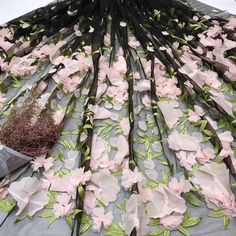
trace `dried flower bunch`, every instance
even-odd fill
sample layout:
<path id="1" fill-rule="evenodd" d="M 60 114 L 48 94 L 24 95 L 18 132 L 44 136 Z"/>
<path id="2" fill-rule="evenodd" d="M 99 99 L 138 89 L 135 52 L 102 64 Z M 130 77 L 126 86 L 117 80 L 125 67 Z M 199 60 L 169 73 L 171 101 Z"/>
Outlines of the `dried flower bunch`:
<path id="1" fill-rule="evenodd" d="M 0 133 L 0 139 L 1 143 L 21 153 L 34 158 L 42 155 L 46 155 L 58 139 L 59 137 L 59 130 L 60 126 L 55 124 L 52 115 L 49 111 L 45 110 L 39 113 L 38 115 L 38 111 L 40 111 L 37 101 L 34 97 L 30 96 L 26 100 L 22 106 L 13 108 L 13 109 L 9 117 L 2 127 Z"/>

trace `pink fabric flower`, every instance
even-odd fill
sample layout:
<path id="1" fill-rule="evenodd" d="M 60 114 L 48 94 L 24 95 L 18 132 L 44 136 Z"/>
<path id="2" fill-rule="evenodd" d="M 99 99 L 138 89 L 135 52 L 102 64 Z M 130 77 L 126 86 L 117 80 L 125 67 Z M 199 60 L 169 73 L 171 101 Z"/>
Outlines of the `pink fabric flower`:
<path id="1" fill-rule="evenodd" d="M 106 119 L 111 118 L 112 113 L 105 108 L 103 107 L 97 106 L 99 105 L 96 105 L 89 107 L 90 110 L 94 112 L 94 119 Z"/>
<path id="2" fill-rule="evenodd" d="M 66 193 L 62 193 L 57 196 L 57 203 L 54 204 L 53 209 L 54 214 L 57 218 L 62 217 L 63 217 L 72 213 L 75 206 L 75 204 L 71 202 L 70 203 L 71 197 L 71 196 Z"/>
<path id="3" fill-rule="evenodd" d="M 112 146 L 117 148 L 117 153 L 116 151 L 115 159 L 114 159 L 118 166 L 122 163 L 125 157 L 129 155 L 129 145 L 127 140 L 123 135 L 119 135 L 119 136 L 111 138 L 110 141 L 110 143 Z"/>
<path id="4" fill-rule="evenodd" d="M 232 17 L 230 18 L 228 23 L 226 23 L 225 27 L 232 30 L 236 29 L 236 18 L 234 17 Z"/>
<path id="5" fill-rule="evenodd" d="M 177 213 L 173 213 L 173 214 L 166 216 L 160 219 L 160 223 L 166 228 L 170 230 L 175 230 L 182 224 L 184 216 L 182 215 L 184 214 Z"/>
<path id="6" fill-rule="evenodd" d="M 112 175 L 110 171 L 106 169 L 102 169 L 95 173 L 91 176 L 90 182 L 87 187 L 87 190 L 93 191 L 97 199 L 98 199 L 103 202 L 104 206 L 105 204 L 107 207 L 110 202 L 114 202 L 117 198 L 117 195 L 120 190 L 120 188 L 118 184 L 118 181 L 116 177 Z"/>
<path id="7" fill-rule="evenodd" d="M 99 168 L 104 168 L 108 169 L 112 171 L 116 169 L 118 169 L 117 168 L 119 164 L 119 160 L 116 161 L 116 159 L 112 160 L 109 160 L 108 146 L 108 142 L 104 140 L 96 135 L 94 135 L 92 141 L 91 160 L 90 166 L 92 170 L 95 170 Z M 123 154 L 122 153 L 123 149 L 120 153 L 119 150 L 118 148 L 117 155 L 121 155 L 116 158 L 121 158 L 123 161 L 124 156 L 122 157 Z M 113 138 L 117 140 L 115 141 L 118 141 L 115 145 L 119 145 L 119 142 L 118 138 Z"/>
<path id="8" fill-rule="evenodd" d="M 147 235 L 148 231 L 148 225 L 149 219 L 146 214 L 145 211 L 145 209 L 142 204 L 141 200 L 140 195 L 134 194 L 132 194 L 126 204 L 126 209 L 125 213 L 122 217 L 122 226 L 125 231 L 126 235 L 130 235 L 133 229 L 136 228 L 137 234 L 138 235 L 140 236 Z"/>
<path id="9" fill-rule="evenodd" d="M 136 49 L 136 48 L 140 47 L 140 42 L 134 37 L 129 37 L 128 43 L 130 47 L 132 47 Z"/>
<path id="10" fill-rule="evenodd" d="M 219 93 L 211 91 L 212 97 L 213 100 L 220 106 L 230 115 L 232 116 L 233 114 L 233 104 L 231 102 L 227 101 L 223 93 Z"/>
<path id="11" fill-rule="evenodd" d="M 218 133 L 218 136 L 221 141 L 222 146 L 223 148 L 219 154 L 219 157 L 222 159 L 228 157 L 232 158 L 231 159 L 232 164 L 235 169 L 236 167 L 236 161 L 234 155 L 234 153 L 232 149 L 231 144 L 234 140 L 234 137 L 233 137 L 231 132 L 230 131 L 226 131 L 222 133 Z"/>
<path id="12" fill-rule="evenodd" d="M 13 35 L 9 28 L 1 28 L 0 31 L 0 37 L 9 39 L 10 40 L 14 39 L 13 38 Z"/>
<path id="13" fill-rule="evenodd" d="M 197 152 L 196 157 L 199 163 L 203 164 L 210 161 L 210 160 L 214 159 L 215 155 L 214 154 L 214 150 L 210 148 L 206 148 L 201 150 L 200 148 Z"/>
<path id="14" fill-rule="evenodd" d="M 33 216 L 36 212 L 40 210 L 48 203 L 49 199 L 49 198 L 46 191 L 42 189 L 41 182 L 35 177 L 25 177 L 20 180 L 21 181 L 11 183 L 11 184 L 9 188 L 9 192 L 13 198 L 17 201 L 18 211 L 16 215 L 19 219 L 23 219 L 27 216 Z"/>
<path id="15" fill-rule="evenodd" d="M 133 185 L 134 184 L 142 181 L 142 174 L 137 170 L 139 169 L 135 168 L 134 171 L 133 171 L 129 169 L 124 169 L 122 172 L 122 178 L 121 176 L 122 181 L 121 183 L 123 187 L 124 187 L 126 191 L 127 190 L 131 189 L 131 188 Z"/>
<path id="16" fill-rule="evenodd" d="M 28 54 L 27 56 L 22 57 L 18 57 L 14 56 L 11 60 L 9 64 L 4 68 L 3 68 L 4 70 L 13 74 L 17 76 L 25 76 L 34 74 L 36 72 L 37 66 L 33 65 L 32 65 L 35 61 L 35 59 L 29 58 Z"/>
<path id="17" fill-rule="evenodd" d="M 104 45 L 108 47 L 110 44 L 110 38 L 111 38 L 109 33 L 106 33 L 105 37 L 104 35 Z"/>
<path id="18" fill-rule="evenodd" d="M 190 110 L 188 114 L 189 115 L 188 119 L 190 122 L 194 122 L 195 123 L 199 121 L 204 114 L 204 113 L 203 109 L 199 106 L 198 105 L 194 105 L 194 111 Z"/>
<path id="19" fill-rule="evenodd" d="M 186 193 L 187 192 L 191 189 L 192 186 L 189 181 L 184 178 L 184 176 L 181 176 L 179 180 L 177 178 L 173 177 L 169 183 L 168 188 L 169 186 L 170 191 L 172 191 L 178 195 L 181 195 L 182 192 Z"/>
<path id="20" fill-rule="evenodd" d="M 120 122 L 121 130 L 122 128 L 124 136 L 128 136 L 130 131 L 130 127 L 129 118 L 127 117 L 123 118 L 122 119 Z"/>
<path id="21" fill-rule="evenodd" d="M 190 171 L 193 165 L 197 163 L 196 159 L 196 155 L 193 153 L 191 152 L 188 156 L 187 153 L 185 151 L 181 151 L 177 153 L 176 154 L 177 157 L 180 161 L 180 165 L 186 169 L 186 170 Z"/>
<path id="22" fill-rule="evenodd" d="M 5 98 L 4 93 L 3 95 L 0 91 L 0 109 L 2 109 L 7 99 Z"/>
<path id="23" fill-rule="evenodd" d="M 222 28 L 218 25 L 214 25 L 214 26 L 209 28 L 207 34 L 207 36 L 214 38 L 218 35 L 221 34 L 222 30 Z"/>
<path id="24" fill-rule="evenodd" d="M 75 166 L 75 163 L 79 153 L 78 152 L 78 151 L 69 150 L 67 153 L 67 158 L 65 160 L 65 168 L 70 169 L 70 170 L 74 168 L 73 167 Z"/>
<path id="25" fill-rule="evenodd" d="M 178 81 L 177 80 L 175 77 L 170 78 L 160 77 L 155 76 L 156 80 L 156 93 L 158 97 L 164 97 L 172 99 L 176 99 L 181 93 L 181 91 L 177 86 Z"/>
<path id="26" fill-rule="evenodd" d="M 61 110 L 57 110 L 53 115 L 54 124 L 57 125 L 61 124 L 61 123 L 63 120 L 66 114 L 66 109 L 59 109 Z"/>
<path id="27" fill-rule="evenodd" d="M 38 157 L 34 160 L 30 163 L 32 163 L 33 171 L 35 171 L 42 167 L 44 167 L 45 171 L 48 171 L 53 165 L 54 161 L 52 157 L 46 158 L 46 156 L 42 156 Z"/>
<path id="28" fill-rule="evenodd" d="M 109 212 L 105 214 L 105 209 L 100 207 L 98 208 L 93 209 L 92 214 L 92 222 L 93 220 L 92 230 L 99 233 L 101 229 L 102 225 L 106 228 L 112 224 L 113 220 L 113 216 L 112 212 Z"/>
<path id="29" fill-rule="evenodd" d="M 195 174 L 191 181 L 194 185 L 198 187 L 205 198 L 208 207 L 215 210 L 222 210 L 228 215 L 234 217 L 236 216 L 236 202 L 235 197 L 231 189 L 229 179 L 229 171 L 224 163 L 218 164 L 214 162 L 210 162 L 212 163 L 207 163 L 200 167 Z"/>
<path id="30" fill-rule="evenodd" d="M 144 106 L 148 108 L 149 107 L 151 107 L 151 101 L 148 95 L 144 95 L 143 99 L 142 97 L 142 102 Z"/>
<path id="31" fill-rule="evenodd" d="M 155 163 L 151 160 L 147 160 L 143 161 L 144 166 L 146 170 L 145 169 L 145 173 L 149 179 L 150 178 L 152 180 L 156 180 L 158 178 L 158 174 L 156 170 L 155 169 Z"/>
<path id="32" fill-rule="evenodd" d="M 170 148 L 176 151 L 184 150 L 187 151 L 197 151 L 200 147 L 200 141 L 195 137 L 185 134 L 181 134 L 176 131 L 175 131 L 171 133 L 168 138 L 168 143 Z"/>
<path id="33" fill-rule="evenodd" d="M 66 184 L 66 189 L 67 193 L 71 195 L 73 199 L 74 197 L 75 199 L 75 195 L 77 187 L 81 184 L 84 185 L 90 180 L 91 176 L 91 171 L 84 171 L 84 167 L 82 168 L 78 168 L 74 170 L 72 170 L 70 174 L 63 177 L 64 181 Z"/>
<path id="34" fill-rule="evenodd" d="M 4 38 L 0 37 L 0 48 L 4 49 L 4 51 L 8 51 L 14 44 L 4 40 Z"/>
<path id="35" fill-rule="evenodd" d="M 8 189 L 6 187 L 2 187 L 1 189 L 0 187 L 0 199 L 4 199 L 7 195 L 8 193 Z"/>
<path id="36" fill-rule="evenodd" d="M 96 206 L 96 199 L 95 194 L 91 191 L 86 190 L 85 194 L 84 205 L 84 209 L 87 214 L 90 214 L 92 211 Z"/>
<path id="37" fill-rule="evenodd" d="M 157 103 L 164 117 L 166 123 L 169 128 L 172 129 L 176 123 L 177 123 L 179 119 L 183 114 L 183 112 L 177 107 L 179 107 L 179 103 L 176 101 L 161 101 Z"/>
<path id="38" fill-rule="evenodd" d="M 147 203 L 146 207 L 147 215 L 151 218 L 164 218 L 162 217 L 168 216 L 173 213 L 178 213 L 183 214 L 187 209 L 187 205 L 186 207 L 185 201 L 182 197 L 175 193 L 165 186 L 164 185 L 160 185 L 160 186 L 153 190 L 152 191 L 152 199 Z"/>
<path id="39" fill-rule="evenodd" d="M 150 91 L 151 87 L 150 87 L 151 85 L 149 80 L 145 79 L 146 80 L 139 81 L 135 87 L 134 90 L 137 91 L 142 92 L 146 91 Z"/>

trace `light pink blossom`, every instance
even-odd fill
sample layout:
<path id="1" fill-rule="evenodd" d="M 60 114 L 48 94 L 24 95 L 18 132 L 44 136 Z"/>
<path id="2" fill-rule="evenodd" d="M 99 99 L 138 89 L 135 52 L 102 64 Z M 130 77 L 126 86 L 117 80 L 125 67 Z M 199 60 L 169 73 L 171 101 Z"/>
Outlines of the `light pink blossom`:
<path id="1" fill-rule="evenodd" d="M 118 179 L 114 176 L 112 175 L 110 171 L 106 169 L 103 169 L 91 175 L 90 183 L 87 186 L 87 190 L 93 191 L 97 199 L 98 199 L 103 202 L 104 206 L 105 204 L 107 207 L 110 202 L 114 202 L 117 198 L 117 195 L 120 190 L 120 188 L 118 184 Z"/>
<path id="2" fill-rule="evenodd" d="M 196 154 L 196 159 L 197 159 L 199 163 L 203 164 L 207 162 L 209 162 L 215 157 L 214 152 L 214 150 L 210 148 L 206 148 L 204 149 L 199 149 Z"/>
<path id="3" fill-rule="evenodd" d="M 38 157 L 31 162 L 32 163 L 33 171 L 35 171 L 42 167 L 44 167 L 45 171 L 47 171 L 53 166 L 54 162 L 53 158 L 52 157 L 46 158 L 46 156 L 42 156 Z"/>
<path id="4" fill-rule="evenodd" d="M 66 193 L 62 193 L 57 196 L 57 201 L 53 206 L 53 210 L 54 214 L 57 218 L 66 216 L 67 215 L 71 214 L 75 206 L 76 205 L 72 202 L 70 202 L 71 198 L 71 196 Z"/>
<path id="5" fill-rule="evenodd" d="M 203 110 L 200 106 L 196 105 L 194 105 L 194 111 L 192 110 L 189 111 L 188 115 L 189 115 L 188 119 L 190 122 L 194 122 L 195 123 L 200 120 L 203 115 L 204 115 L 204 111 Z"/>
<path id="6" fill-rule="evenodd" d="M 123 118 L 122 119 L 120 122 L 121 130 L 122 128 L 124 136 L 128 136 L 130 131 L 130 127 L 129 118 L 127 117 Z"/>
<path id="7" fill-rule="evenodd" d="M 179 213 L 173 213 L 173 214 L 166 216 L 160 219 L 160 223 L 166 228 L 170 230 L 175 230 L 182 224 L 184 217 L 184 215 Z"/>
<path id="8" fill-rule="evenodd" d="M 33 216 L 36 212 L 40 210 L 48 203 L 49 199 L 49 198 L 46 191 L 42 189 L 41 182 L 35 177 L 25 177 L 20 180 L 21 181 L 11 183 L 9 188 L 9 192 L 14 199 L 16 200 L 18 208 L 19 208 L 17 213 L 16 214 L 20 220 L 28 216 Z"/>
<path id="9" fill-rule="evenodd" d="M 166 123 L 169 128 L 172 129 L 178 121 L 179 119 L 183 114 L 183 112 L 177 107 L 179 107 L 179 103 L 176 101 L 161 101 L 157 103 L 164 117 Z"/>
<path id="10" fill-rule="evenodd" d="M 101 229 L 101 228 L 103 225 L 105 229 L 106 228 L 112 224 L 113 220 L 113 215 L 111 211 L 105 214 L 105 209 L 100 207 L 98 208 L 93 209 L 92 214 L 92 222 L 93 220 L 92 226 L 92 230 L 99 233 Z"/>
<path id="11" fill-rule="evenodd" d="M 195 154 L 191 152 L 191 153 L 187 155 L 188 154 L 184 151 L 179 151 L 181 152 L 176 153 L 177 158 L 180 160 L 180 165 L 186 169 L 186 170 L 190 171 L 193 165 L 197 163 L 196 159 L 196 155 Z"/>
<path id="12" fill-rule="evenodd" d="M 181 195 L 182 192 L 186 193 L 187 192 L 191 189 L 192 186 L 191 185 L 189 181 L 184 178 L 184 176 L 181 176 L 178 181 L 177 177 L 176 179 L 175 177 L 171 178 L 171 179 L 168 186 L 170 190 L 171 191 L 172 191 L 178 195 Z"/>
<path id="13" fill-rule="evenodd" d="M 160 186 L 153 190 L 152 191 L 152 199 L 148 202 L 146 206 L 147 214 L 150 218 L 162 218 L 169 215 L 174 213 L 178 213 L 183 214 L 187 209 L 187 205 L 186 207 L 185 201 L 182 197 L 175 193 L 165 186 L 164 185 L 160 185 Z"/>
<path id="14" fill-rule="evenodd" d="M 170 148 L 176 151 L 182 151 L 180 150 L 191 151 L 197 151 L 200 147 L 200 141 L 193 136 L 191 136 L 187 134 L 183 134 L 179 133 L 176 131 L 175 131 L 171 133 L 168 138 L 168 143 Z"/>
<path id="15" fill-rule="evenodd" d="M 0 190 L 0 199 L 3 199 L 7 196 L 8 192 L 8 188 L 4 187 L 1 187 Z"/>
<path id="16" fill-rule="evenodd" d="M 201 192 L 204 196 L 208 207 L 215 210 L 222 210 L 228 215 L 234 217 L 236 216 L 236 202 L 235 197 L 231 189 L 229 179 L 229 171 L 224 163 L 218 164 L 214 162 L 210 162 L 212 163 L 207 163 L 200 167 L 195 174 L 191 181 L 195 186 L 199 188 Z"/>
<path id="17" fill-rule="evenodd" d="M 121 181 L 122 186 L 126 189 L 124 190 L 129 190 L 133 185 L 134 184 L 142 181 L 142 175 L 138 170 L 136 167 L 133 171 L 129 169 L 124 169 L 122 172 L 122 178 L 121 176 L 122 182 Z"/>
<path id="18" fill-rule="evenodd" d="M 125 213 L 122 217 L 122 226 L 125 231 L 126 235 L 130 235 L 133 229 L 136 228 L 137 234 L 138 236 L 142 236 L 147 235 L 148 231 L 148 225 L 149 219 L 146 214 L 144 206 L 143 207 L 142 202 L 140 196 L 141 195 L 133 194 L 132 194 L 126 204 L 126 209 Z"/>

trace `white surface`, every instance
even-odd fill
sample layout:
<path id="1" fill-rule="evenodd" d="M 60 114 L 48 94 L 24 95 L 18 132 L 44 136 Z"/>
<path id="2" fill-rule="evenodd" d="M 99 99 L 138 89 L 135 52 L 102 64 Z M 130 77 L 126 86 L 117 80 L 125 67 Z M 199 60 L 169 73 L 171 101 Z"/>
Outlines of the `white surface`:
<path id="1" fill-rule="evenodd" d="M 226 10 L 232 14 L 236 14 L 236 1 L 234 0 L 198 0 L 201 2 L 205 3 L 221 10 Z"/>
<path id="2" fill-rule="evenodd" d="M 0 0 L 0 24 L 2 24 L 22 15 L 28 12 L 52 2 L 52 0 Z M 236 14 L 236 1 L 234 0 L 200 0 L 200 1 L 213 6 L 219 9 L 224 10 L 228 10 L 231 14 Z"/>
<path id="3" fill-rule="evenodd" d="M 7 22 L 26 13 L 38 8 L 46 5 L 51 2 L 53 1 L 51 0 L 0 0 L 0 24 L 6 23 Z"/>

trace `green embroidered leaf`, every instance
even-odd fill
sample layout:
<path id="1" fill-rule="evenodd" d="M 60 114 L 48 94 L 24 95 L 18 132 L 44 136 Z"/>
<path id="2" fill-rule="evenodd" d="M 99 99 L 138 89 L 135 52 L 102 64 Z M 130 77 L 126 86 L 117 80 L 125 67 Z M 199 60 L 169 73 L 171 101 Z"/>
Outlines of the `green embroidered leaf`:
<path id="1" fill-rule="evenodd" d="M 233 187 L 236 187 L 236 182 L 230 185 Z"/>
<path id="2" fill-rule="evenodd" d="M 191 189 L 191 193 L 192 191 L 193 193 L 200 201 L 205 202 L 205 198 L 199 193 L 197 189 Z"/>
<path id="3" fill-rule="evenodd" d="M 154 17 L 155 17 L 157 21 L 159 21 L 161 16 L 161 11 L 154 9 Z"/>
<path id="4" fill-rule="evenodd" d="M 224 218 L 224 227 L 226 230 L 230 222 L 230 218 L 229 217 L 225 215 Z"/>
<path id="5" fill-rule="evenodd" d="M 204 129 L 203 132 L 205 134 L 210 137 L 212 137 L 213 134 L 211 134 L 213 133 L 208 130 Z"/>
<path id="6" fill-rule="evenodd" d="M 160 163 L 161 164 L 165 166 L 168 166 L 168 162 L 166 161 L 161 160 L 159 161 Z"/>
<path id="7" fill-rule="evenodd" d="M 49 191 L 48 194 L 49 197 L 55 200 L 57 200 L 58 193 L 53 191 Z"/>
<path id="8" fill-rule="evenodd" d="M 12 83 L 13 81 L 12 86 L 15 88 L 20 88 L 21 87 L 21 83 L 19 79 L 17 77 L 13 76 L 12 77 Z"/>
<path id="9" fill-rule="evenodd" d="M 180 226 L 179 228 L 178 226 L 178 231 L 182 233 L 182 234 L 186 236 L 190 236 L 190 234 L 187 229 L 183 228 L 185 227 Z"/>
<path id="10" fill-rule="evenodd" d="M 43 212 L 37 215 L 40 217 L 43 218 L 49 218 L 54 216 L 53 212 L 51 211 L 47 211 Z"/>
<path id="11" fill-rule="evenodd" d="M 55 216 L 51 217 L 48 223 L 48 226 L 52 225 L 57 219 L 57 218 L 58 217 Z"/>
<path id="12" fill-rule="evenodd" d="M 212 213 L 209 215 L 209 217 L 216 218 L 224 217 L 224 212 L 220 211 L 216 211 Z"/>
<path id="13" fill-rule="evenodd" d="M 96 202 L 99 207 L 104 208 L 105 208 L 105 206 L 103 202 L 98 199 L 97 198 Z"/>
<path id="14" fill-rule="evenodd" d="M 191 194 L 192 193 L 185 193 L 184 196 L 185 196 L 185 200 L 192 205 L 199 207 L 200 206 L 198 202 L 196 200 Z"/>
<path id="15" fill-rule="evenodd" d="M 203 120 L 201 121 L 200 122 L 200 131 L 202 132 L 205 128 L 208 122 L 207 120 Z"/>
<path id="16" fill-rule="evenodd" d="M 64 151 L 63 153 L 62 149 L 59 148 L 58 153 L 59 158 L 63 161 L 65 160 Z"/>
<path id="17" fill-rule="evenodd" d="M 5 198 L 7 199 L 0 199 L 0 211 L 6 212 L 10 212 L 15 206 L 17 204 L 13 201 L 15 200 L 9 199 Z"/>
<path id="18" fill-rule="evenodd" d="M 103 131 L 106 127 L 101 127 L 98 129 L 97 136 L 100 136 Z"/>
<path id="19" fill-rule="evenodd" d="M 189 218 L 189 214 L 188 209 L 184 214 L 183 222 L 187 221 Z"/>
<path id="20" fill-rule="evenodd" d="M 125 204 L 118 204 L 117 207 L 118 208 L 121 210 L 125 210 Z"/>
<path id="21" fill-rule="evenodd" d="M 90 223 L 86 223 L 88 224 L 84 224 L 82 228 L 81 227 L 79 233 L 82 234 L 86 232 L 89 228 L 90 227 Z"/>
<path id="22" fill-rule="evenodd" d="M 157 181 L 152 181 L 145 183 L 144 187 L 147 188 L 152 189 L 156 188 L 159 184 Z"/>
<path id="23" fill-rule="evenodd" d="M 201 220 L 201 217 L 192 217 L 194 218 L 190 218 L 183 222 L 182 226 L 185 228 L 190 227 L 191 227 L 198 224 Z"/>
<path id="24" fill-rule="evenodd" d="M 115 171 L 117 172 L 113 172 L 112 175 L 116 177 L 121 176 L 122 176 L 122 171 Z"/>
<path id="25" fill-rule="evenodd" d="M 164 232 L 163 236 L 170 236 L 171 232 L 170 230 L 164 230 Z"/>
<path id="26" fill-rule="evenodd" d="M 66 221 L 68 225 L 72 230 L 73 226 L 73 218 L 71 214 L 67 216 L 66 217 Z"/>
<path id="27" fill-rule="evenodd" d="M 169 176 L 163 171 L 162 170 L 162 175 L 163 183 L 167 185 L 169 182 Z"/>
<path id="28" fill-rule="evenodd" d="M 156 229 L 149 234 L 151 236 L 156 236 L 161 234 L 166 230 L 163 228 L 158 228 Z"/>
<path id="29" fill-rule="evenodd" d="M 138 131 L 137 133 L 140 138 L 145 138 L 145 136 L 146 136 L 144 132 Z"/>
<path id="30" fill-rule="evenodd" d="M 83 199 L 84 199 L 85 193 L 83 186 L 80 184 L 78 187 L 79 196 Z"/>
<path id="31" fill-rule="evenodd" d="M 204 143 L 211 139 L 211 137 L 206 137 L 202 139 L 201 142 L 202 143 Z"/>
<path id="32" fill-rule="evenodd" d="M 149 223 L 147 224 L 151 226 L 156 226 L 160 224 L 160 219 L 150 219 Z"/>
<path id="33" fill-rule="evenodd" d="M 113 236 L 125 236 L 125 233 L 121 227 L 115 223 L 111 223 L 113 224 L 109 226 L 106 230 L 106 235 Z"/>
<path id="34" fill-rule="evenodd" d="M 147 152 L 148 148 L 149 150 L 150 144 L 149 140 L 146 140 L 145 143 L 145 149 Z"/>
<path id="35" fill-rule="evenodd" d="M 88 215 L 84 213 L 83 213 L 82 217 L 81 224 L 85 224 L 90 223 L 90 219 Z"/>

